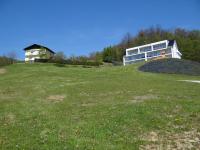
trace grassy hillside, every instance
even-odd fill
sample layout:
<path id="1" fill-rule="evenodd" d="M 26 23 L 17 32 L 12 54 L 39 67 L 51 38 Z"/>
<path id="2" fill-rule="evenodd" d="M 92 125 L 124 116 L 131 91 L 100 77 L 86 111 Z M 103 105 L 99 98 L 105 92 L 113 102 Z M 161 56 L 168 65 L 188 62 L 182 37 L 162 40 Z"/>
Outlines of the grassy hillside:
<path id="1" fill-rule="evenodd" d="M 181 82 L 176 80 L 184 80 L 193 79 L 200 80 L 199 76 L 170 75 L 160 74 L 144 73 L 137 70 L 138 66 L 136 65 L 125 67 L 84 68 L 80 67 L 58 67 L 48 64 L 35 64 L 33 65 L 15 64 L 0 70 L 0 149 L 28 149 L 32 150 L 61 149 L 96 149 L 100 150 L 105 149 L 151 149 L 161 147 L 180 148 L 189 147 L 199 148 L 200 130 L 199 121 L 200 123 L 200 84 L 194 83 Z"/>

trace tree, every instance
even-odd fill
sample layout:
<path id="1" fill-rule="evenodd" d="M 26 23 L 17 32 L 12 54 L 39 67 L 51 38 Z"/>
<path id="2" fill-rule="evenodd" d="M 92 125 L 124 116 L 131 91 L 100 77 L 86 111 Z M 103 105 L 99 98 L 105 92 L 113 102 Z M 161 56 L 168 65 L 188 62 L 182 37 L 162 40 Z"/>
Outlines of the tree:
<path id="1" fill-rule="evenodd" d="M 101 53 L 103 53 L 102 56 L 104 62 L 110 62 L 110 63 L 116 60 L 116 52 L 114 48 L 115 47 L 109 46 L 111 47 L 104 48 L 103 52 Z"/>
<path id="2" fill-rule="evenodd" d="M 99 52 L 98 51 L 90 53 L 89 58 L 89 59 L 94 61 L 97 62 L 102 62 L 103 60 L 102 56 L 102 52 Z"/>
<path id="3" fill-rule="evenodd" d="M 60 51 L 61 52 L 58 52 L 54 55 L 53 60 L 53 62 L 62 64 L 63 63 L 65 62 L 66 57 L 64 53 Z"/>
<path id="4" fill-rule="evenodd" d="M 132 36 L 129 32 L 127 33 L 126 33 L 121 42 L 121 45 L 123 45 L 123 48 L 130 48 L 132 43 Z"/>
<path id="5" fill-rule="evenodd" d="M 15 51 L 10 51 L 7 55 L 7 57 L 11 59 L 12 63 L 16 62 L 17 58 L 17 55 Z"/>

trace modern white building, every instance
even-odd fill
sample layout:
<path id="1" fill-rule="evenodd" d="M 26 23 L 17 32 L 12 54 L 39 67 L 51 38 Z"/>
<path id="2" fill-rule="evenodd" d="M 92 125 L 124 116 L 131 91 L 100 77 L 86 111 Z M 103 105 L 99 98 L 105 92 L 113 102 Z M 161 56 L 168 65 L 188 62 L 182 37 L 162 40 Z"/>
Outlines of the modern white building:
<path id="1" fill-rule="evenodd" d="M 170 58 L 176 58 L 181 59 L 182 54 L 179 51 L 177 44 L 175 40 L 163 40 L 165 41 L 161 41 L 144 45 L 131 48 L 127 49 L 126 50 L 126 54 L 123 58 L 123 64 L 126 65 L 127 65 L 142 61 L 146 61 L 155 59 Z"/>
<path id="2" fill-rule="evenodd" d="M 53 57 L 55 53 L 55 52 L 46 47 L 40 45 L 34 44 L 28 47 L 24 48 L 25 54 L 25 62 L 31 62 L 29 63 L 36 62 L 37 60 L 41 61 L 45 61 Z"/>

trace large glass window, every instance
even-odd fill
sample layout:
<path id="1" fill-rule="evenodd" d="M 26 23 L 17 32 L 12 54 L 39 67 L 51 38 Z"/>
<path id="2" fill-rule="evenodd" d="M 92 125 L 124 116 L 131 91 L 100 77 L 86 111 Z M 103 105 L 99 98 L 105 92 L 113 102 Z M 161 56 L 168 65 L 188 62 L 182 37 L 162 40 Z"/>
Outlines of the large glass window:
<path id="1" fill-rule="evenodd" d="M 139 62 L 145 61 L 145 59 L 140 59 L 142 60 L 138 60 L 127 62 L 125 62 L 126 65 L 131 64 L 133 64 Z"/>
<path id="2" fill-rule="evenodd" d="M 166 43 L 163 43 L 159 44 L 153 45 L 153 48 L 154 50 L 166 48 Z"/>
<path id="3" fill-rule="evenodd" d="M 161 55 L 161 52 L 159 51 L 155 51 L 153 52 L 147 53 L 147 57 L 153 57 Z"/>
<path id="4" fill-rule="evenodd" d="M 136 55 L 130 56 L 125 57 L 125 60 L 128 61 L 139 59 L 145 58 L 145 54 L 140 54 Z"/>
<path id="5" fill-rule="evenodd" d="M 136 49 L 128 51 L 128 55 L 138 54 L 138 49 Z"/>
<path id="6" fill-rule="evenodd" d="M 153 50 L 151 48 L 151 46 L 146 46 L 148 47 L 144 47 L 140 48 L 140 51 L 141 53 Z"/>
<path id="7" fill-rule="evenodd" d="M 147 57 L 154 57 L 162 55 L 170 54 L 171 53 L 171 49 L 165 49 L 156 51 L 149 52 L 147 53 Z"/>

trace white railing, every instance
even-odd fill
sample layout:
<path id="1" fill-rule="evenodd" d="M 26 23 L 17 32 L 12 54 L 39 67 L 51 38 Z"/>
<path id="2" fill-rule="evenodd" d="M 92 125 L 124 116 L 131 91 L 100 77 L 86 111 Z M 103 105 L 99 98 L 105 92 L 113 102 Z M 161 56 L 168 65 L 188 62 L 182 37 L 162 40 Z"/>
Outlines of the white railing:
<path id="1" fill-rule="evenodd" d="M 162 49 L 153 50 L 145 52 L 135 54 L 124 56 L 127 57 L 136 55 L 143 54 L 150 52 L 154 52 L 163 50 L 167 50 L 169 48 L 160 48 Z"/>

